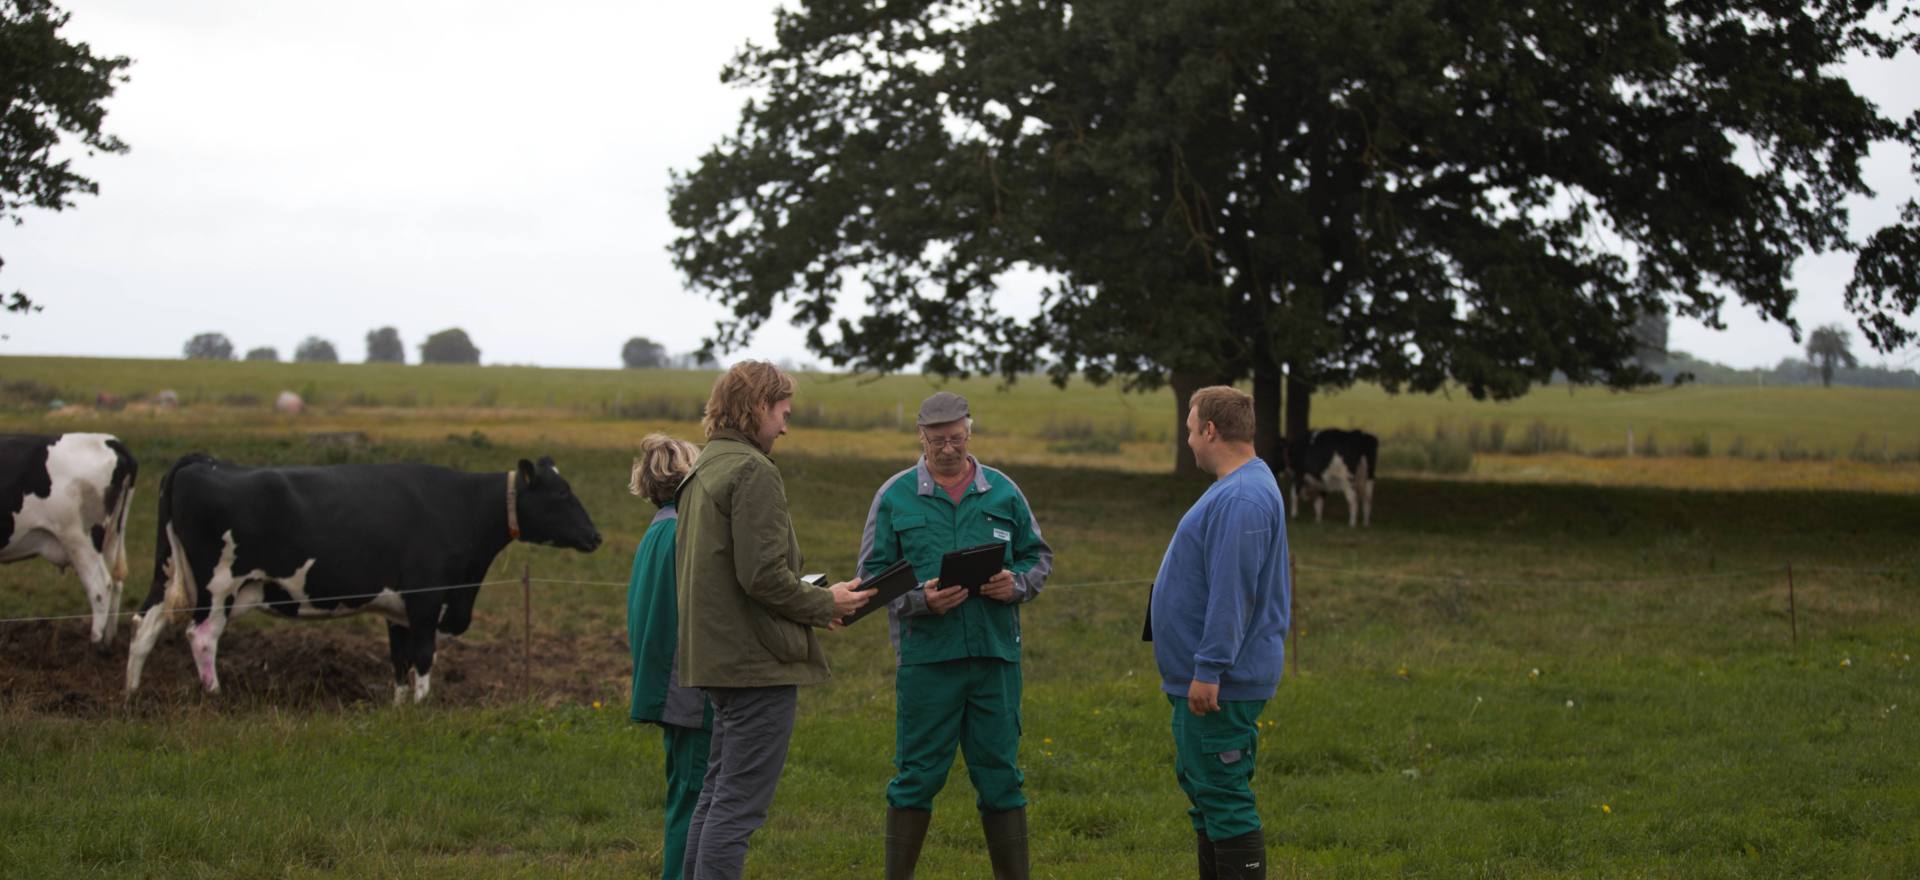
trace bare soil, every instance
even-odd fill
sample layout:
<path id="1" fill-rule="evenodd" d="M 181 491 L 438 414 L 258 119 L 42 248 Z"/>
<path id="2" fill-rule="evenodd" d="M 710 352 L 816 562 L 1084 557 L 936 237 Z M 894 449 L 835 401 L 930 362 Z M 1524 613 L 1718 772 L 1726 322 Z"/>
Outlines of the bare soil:
<path id="1" fill-rule="evenodd" d="M 220 694 L 203 694 L 185 639 L 171 626 L 147 659 L 140 690 L 130 701 L 124 694 L 129 634 L 124 626 L 115 646 L 103 649 L 90 644 L 86 620 L 0 624 L 0 708 L 86 717 L 128 710 L 140 715 L 192 704 L 327 710 L 392 702 L 394 674 L 385 633 L 318 623 L 230 629 L 221 639 L 217 660 Z M 429 703 L 442 706 L 498 705 L 533 700 L 549 706 L 565 702 L 626 701 L 630 690 L 631 658 L 623 633 L 536 633 L 531 643 L 531 691 L 522 665 L 523 645 L 521 638 L 443 639 L 436 650 Z"/>

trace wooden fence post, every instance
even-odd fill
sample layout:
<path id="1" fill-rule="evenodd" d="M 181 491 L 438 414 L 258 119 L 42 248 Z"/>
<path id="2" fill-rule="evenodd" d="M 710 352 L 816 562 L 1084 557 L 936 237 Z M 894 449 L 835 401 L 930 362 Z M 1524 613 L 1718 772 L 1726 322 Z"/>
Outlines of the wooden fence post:
<path id="1" fill-rule="evenodd" d="M 523 683 L 527 697 L 531 699 L 533 695 L 530 658 L 531 648 L 531 610 L 530 563 L 523 568 L 523 622 L 524 626 L 523 641 Z"/>
<path id="2" fill-rule="evenodd" d="M 1294 595 L 1298 588 L 1296 558 L 1289 553 L 1289 640 L 1290 644 L 1288 651 L 1293 672 L 1298 675 L 1301 671 L 1298 650 L 1300 624 L 1294 613 Z"/>
<path id="3" fill-rule="evenodd" d="M 1797 650 L 1797 612 L 1796 608 L 1794 584 L 1791 562 L 1789 560 L 1785 566 L 1789 591 L 1790 626 L 1792 644 Z"/>

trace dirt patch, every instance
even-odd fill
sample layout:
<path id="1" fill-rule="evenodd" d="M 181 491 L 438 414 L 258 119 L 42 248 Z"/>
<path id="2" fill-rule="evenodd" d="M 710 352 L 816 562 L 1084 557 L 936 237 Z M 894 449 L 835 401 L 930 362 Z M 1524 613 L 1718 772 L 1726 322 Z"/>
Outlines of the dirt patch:
<path id="1" fill-rule="evenodd" d="M 171 627 L 147 660 L 140 691 L 131 702 L 124 699 L 128 632 L 109 650 L 89 644 L 87 620 L 64 621 L 0 624 L 0 707 L 52 714 L 86 716 L 129 710 L 139 713 L 210 701 L 225 705 L 328 709 L 367 703 L 390 704 L 393 696 L 393 673 L 385 634 L 323 625 L 291 625 L 230 630 L 221 640 L 217 663 L 222 693 L 207 697 L 201 691 L 185 639 Z M 563 702 L 626 701 L 630 688 L 631 660 L 622 633 L 536 633 L 532 645 L 532 695 L 528 694 L 522 663 L 522 641 L 517 638 L 442 640 L 436 652 L 430 702 L 441 706 L 497 705 L 532 699 L 551 706 Z"/>

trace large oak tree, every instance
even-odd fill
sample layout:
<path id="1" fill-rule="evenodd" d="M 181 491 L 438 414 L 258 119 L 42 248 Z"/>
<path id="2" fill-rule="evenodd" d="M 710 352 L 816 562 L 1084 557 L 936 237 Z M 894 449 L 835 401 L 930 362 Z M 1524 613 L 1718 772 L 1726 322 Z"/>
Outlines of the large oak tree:
<path id="1" fill-rule="evenodd" d="M 97 183 L 73 170 L 71 159 L 55 156 L 63 134 L 72 135 L 86 151 L 125 153 L 127 145 L 102 129 L 105 113 L 102 102 L 113 94 L 131 60 L 123 56 L 95 56 L 88 44 L 71 42 L 58 34 L 70 17 L 47 0 L 0 0 L 0 221 L 20 222 L 19 211 L 26 206 L 58 211 L 71 206 L 74 193 L 96 194 Z M 5 305 L 11 312 L 34 308 L 26 295 L 15 291 Z"/>
<path id="2" fill-rule="evenodd" d="M 732 308 L 710 346 L 740 345 L 785 301 L 817 354 L 854 369 L 1021 374 L 1044 364 L 1058 382 L 1075 373 L 1149 387 L 1171 379 L 1180 405 L 1198 384 L 1252 377 L 1263 455 L 1308 429 L 1312 393 L 1369 380 L 1397 392 L 1459 384 L 1475 397 L 1511 398 L 1559 371 L 1575 382 L 1629 387 L 1655 380 L 1636 360 L 1635 324 L 1649 314 L 1680 313 L 1716 325 L 1730 299 L 1794 329 L 1791 267 L 1806 252 L 1866 250 L 1848 303 L 1883 350 L 1911 340 L 1917 211 L 1863 243 L 1849 237 L 1844 199 L 1867 192 L 1859 166 L 1874 144 L 1920 145 L 1920 121 L 1888 119 L 1835 72 L 1848 56 L 1912 53 L 1916 37 L 1882 2 L 1494 2 L 1490 0 L 1111 0 L 1107 3 L 815 0 L 779 14 L 776 46 L 746 48 L 722 76 L 755 92 L 737 131 L 672 183 L 675 261 L 691 282 Z M 1055 275 L 1038 315 L 1008 315 L 995 307 L 996 280 L 1024 266 Z M 856 318 L 841 300 L 851 290 L 865 304 Z"/>

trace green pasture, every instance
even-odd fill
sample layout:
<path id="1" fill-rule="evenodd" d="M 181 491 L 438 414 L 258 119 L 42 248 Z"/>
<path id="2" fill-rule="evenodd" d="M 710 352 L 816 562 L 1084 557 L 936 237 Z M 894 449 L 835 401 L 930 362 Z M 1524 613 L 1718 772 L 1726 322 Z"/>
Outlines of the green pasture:
<path id="1" fill-rule="evenodd" d="M 1911 658 L 1920 644 L 1920 502 L 1897 494 L 1697 491 L 1467 483 L 1383 478 L 1372 530 L 1295 522 L 1289 538 L 1300 563 L 1294 664 L 1267 711 L 1257 779 L 1276 877 L 1909 877 L 1920 873 L 1920 695 Z M 0 877 L 635 877 L 657 870 L 663 788 L 658 731 L 628 723 L 614 685 L 607 705 L 305 709 L 220 697 L 70 719 L 7 707 L 0 728 Z M 1049 590 L 1024 610 L 1026 692 L 1023 747 L 1037 878 L 1192 877 L 1184 803 L 1171 777 L 1166 704 L 1138 629 L 1147 587 L 1174 523 L 1205 485 L 1164 476 L 1063 468 L 1011 467 L 1059 556 Z M 805 691 L 792 756 L 768 826 L 755 839 L 749 875 L 775 878 L 879 876 L 883 785 L 891 774 L 892 663 L 882 624 L 822 635 L 836 680 Z M 120 431 L 144 464 L 129 549 L 135 562 L 128 604 L 141 594 L 152 549 L 154 487 L 170 459 L 195 448 L 251 464 L 413 459 L 489 471 L 542 449 L 391 443 L 359 452 L 156 427 Z M 652 507 L 625 493 L 628 450 L 568 450 L 560 463 L 610 543 L 593 556 L 515 545 L 499 561 L 500 574 L 621 583 Z M 871 491 L 906 461 L 778 455 L 810 569 L 848 573 Z M 982 877 L 987 867 L 962 768 L 939 799 L 922 878 Z M 0 568 L 0 616 L 85 613 L 77 581 L 40 562 Z M 608 630 L 622 625 L 620 587 L 540 585 L 536 627 Z M 510 636 L 519 590 L 487 589 L 473 640 Z M 1798 644 L 1790 642 L 1784 562 L 1795 564 Z M 297 624 L 306 627 L 372 627 L 359 620 Z M 238 626 L 294 626 L 251 616 Z M 992 435 L 974 451 L 992 463 Z"/>
<path id="2" fill-rule="evenodd" d="M 1407 427 L 1426 435 L 1440 427 L 1489 439 L 1498 424 L 1505 447 L 1521 452 L 1538 445 L 1532 426 L 1539 423 L 1574 449 L 1593 453 L 1624 452 L 1630 427 L 1638 450 L 1677 455 L 1701 447 L 1715 454 L 1776 455 L 1783 450 L 1796 454 L 1920 457 L 1920 391 L 1901 389 L 1717 386 L 1666 387 L 1629 392 L 1561 386 L 1542 387 L 1518 401 L 1474 402 L 1463 390 L 1431 395 L 1390 395 L 1371 385 L 1316 396 L 1313 422 L 1319 426 L 1363 427 L 1387 437 Z M 272 363 L 0 356 L 0 377 L 17 412 L 29 404 L 14 387 L 27 381 L 70 402 L 90 402 L 98 391 L 133 397 L 172 388 L 190 405 L 239 402 L 264 409 L 282 389 L 302 393 L 319 406 L 551 409 L 563 414 L 691 418 L 710 389 L 715 373 L 704 371 L 584 369 L 494 366 Z M 943 387 L 970 397 L 982 432 L 1040 436 L 1126 435 L 1141 440 L 1169 440 L 1175 422 L 1170 391 L 1136 394 L 1075 380 L 1063 391 L 1040 376 L 1026 376 L 1008 387 L 993 377 L 945 382 L 914 374 L 877 377 L 804 372 L 796 408 L 800 425 L 857 428 L 891 426 L 902 413 L 909 424 L 921 398 Z"/>

